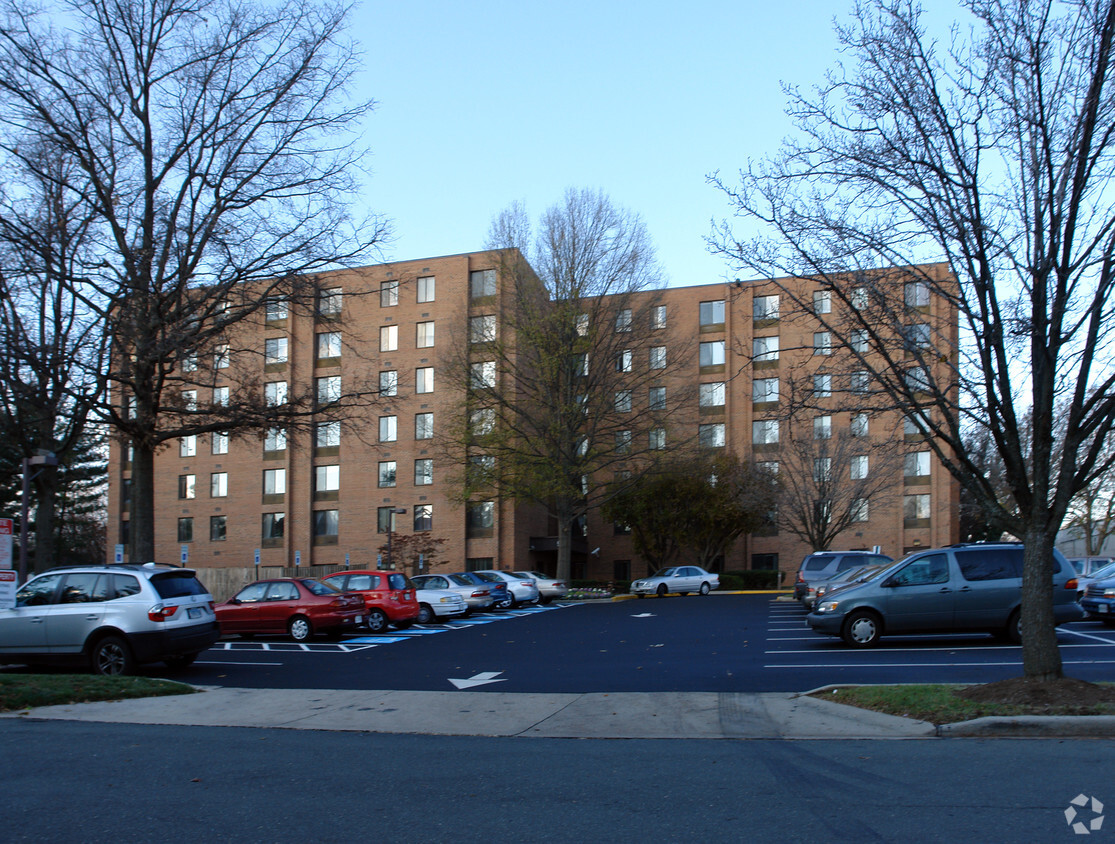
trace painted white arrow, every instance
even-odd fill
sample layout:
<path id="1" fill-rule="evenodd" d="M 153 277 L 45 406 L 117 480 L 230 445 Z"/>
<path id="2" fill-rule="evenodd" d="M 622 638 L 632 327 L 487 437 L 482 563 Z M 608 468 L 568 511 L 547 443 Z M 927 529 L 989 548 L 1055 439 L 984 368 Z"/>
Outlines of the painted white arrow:
<path id="1" fill-rule="evenodd" d="M 454 679 L 450 678 L 449 680 L 458 690 L 490 683 L 507 681 L 504 679 L 496 679 L 501 672 L 481 672 L 468 679 Z"/>
<path id="2" fill-rule="evenodd" d="M 655 617 L 655 614 L 649 613 L 644 613 L 640 614 L 636 614 L 631 617 L 638 618 L 644 618 Z"/>

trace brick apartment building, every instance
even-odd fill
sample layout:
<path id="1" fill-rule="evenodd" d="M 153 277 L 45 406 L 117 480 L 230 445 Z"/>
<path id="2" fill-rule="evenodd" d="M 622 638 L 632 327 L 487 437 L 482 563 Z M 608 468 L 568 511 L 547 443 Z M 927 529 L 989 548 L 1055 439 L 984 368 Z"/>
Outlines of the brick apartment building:
<path id="1" fill-rule="evenodd" d="M 462 412 L 462 394 L 443 376 L 467 315 L 498 320 L 502 292 L 499 253 L 479 252 L 374 266 L 325 276 L 315 313 L 299 313 L 275 301 L 258 325 L 242 325 L 236 347 L 257 350 L 232 366 L 220 348 L 203 365 L 213 376 L 188 399 L 216 402 L 245 366 L 261 369 L 264 394 L 269 402 L 311 388 L 321 401 L 366 384 L 380 397 L 357 418 L 340 423 L 324 417 L 303 429 L 187 438 L 156 456 L 156 559 L 179 561 L 184 553 L 193 567 L 291 569 L 318 574 L 339 566 L 373 567 L 382 562 L 386 539 L 421 533 L 442 540 L 433 569 L 489 568 L 555 570 L 556 525 L 541 508 L 498 497 L 469 508 L 455 499 L 455 470 L 439 446 L 439 432 Z M 958 487 L 896 414 L 848 407 L 846 391 L 825 406 L 826 368 L 839 358 L 815 322 L 795 312 L 774 281 L 684 286 L 637 294 L 654 299 L 653 316 L 694 347 L 692 365 L 663 377 L 664 395 L 693 395 L 691 421 L 702 444 L 770 465 L 784 461 L 786 443 L 795 436 L 808 439 L 869 426 L 874 437 L 891 440 L 903 454 L 888 492 L 833 544 L 839 548 L 879 548 L 896 557 L 911 549 L 956 542 Z M 573 542 L 573 577 L 599 580 L 628 579 L 644 575 L 648 566 L 632 552 L 630 535 L 591 511 Z M 723 570 L 761 568 L 794 571 L 809 547 L 785 530 L 744 536 L 722 562 Z M 126 448 L 114 442 L 110 456 L 109 548 L 127 540 L 129 466 Z M 942 301 L 925 297 L 915 307 L 954 354 L 957 319 Z M 794 408 L 792 384 L 804 378 L 819 386 L 808 410 Z M 946 277 L 944 266 L 923 268 Z M 701 390 L 673 390 L 684 382 Z"/>

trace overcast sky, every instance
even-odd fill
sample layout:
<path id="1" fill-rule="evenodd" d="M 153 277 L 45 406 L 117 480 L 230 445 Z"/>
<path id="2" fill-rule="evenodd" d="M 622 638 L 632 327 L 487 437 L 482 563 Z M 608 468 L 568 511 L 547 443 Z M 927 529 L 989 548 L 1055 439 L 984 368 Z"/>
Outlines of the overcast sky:
<path id="1" fill-rule="evenodd" d="M 517 0 L 404 0 L 400 2 L 365 2 L 356 12 L 354 33 L 366 49 L 365 92 L 379 103 L 367 124 L 365 143 L 373 152 L 365 202 L 370 209 L 393 219 L 396 238 L 382 256 L 389 261 L 452 254 L 482 249 L 492 216 L 515 200 L 523 201 L 534 219 L 569 187 L 601 188 L 616 203 L 642 215 L 672 285 L 703 284 L 734 276 L 720 258 L 708 254 L 704 241 L 712 220 L 730 212 L 722 194 L 706 183 L 706 175 L 717 170 L 730 176 L 751 159 L 771 155 L 791 128 L 780 83 L 812 87 L 838 59 L 832 16 L 846 16 L 852 0 L 780 0 L 692 0 L 682 3 L 659 0 Z M 951 0 L 936 0 L 936 7 L 953 6 Z"/>

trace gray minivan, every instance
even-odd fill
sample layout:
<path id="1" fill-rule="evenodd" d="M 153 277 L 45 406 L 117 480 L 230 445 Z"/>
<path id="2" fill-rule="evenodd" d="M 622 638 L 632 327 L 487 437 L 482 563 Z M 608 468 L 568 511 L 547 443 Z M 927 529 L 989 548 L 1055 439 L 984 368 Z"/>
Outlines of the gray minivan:
<path id="1" fill-rule="evenodd" d="M 881 635 L 922 632 L 988 631 L 1019 642 L 1023 545 L 1011 543 L 971 543 L 918 552 L 889 567 L 861 585 L 850 587 L 821 600 L 806 619 L 815 632 L 841 637 L 851 647 L 869 647 L 876 645 Z M 1083 614 L 1077 601 L 1075 572 L 1060 552 L 1054 550 L 1054 616 L 1057 624 L 1080 619 Z"/>

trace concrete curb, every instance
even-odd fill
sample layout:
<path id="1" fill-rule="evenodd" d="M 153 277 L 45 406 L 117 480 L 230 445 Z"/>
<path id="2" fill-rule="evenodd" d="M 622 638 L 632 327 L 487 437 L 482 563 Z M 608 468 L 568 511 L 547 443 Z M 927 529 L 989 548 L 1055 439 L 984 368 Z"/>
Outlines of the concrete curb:
<path id="1" fill-rule="evenodd" d="M 1115 716 L 988 716 L 967 721 L 937 726 L 937 735 L 944 737 L 1001 737 L 1066 738 L 1106 738 L 1115 737 Z"/>

